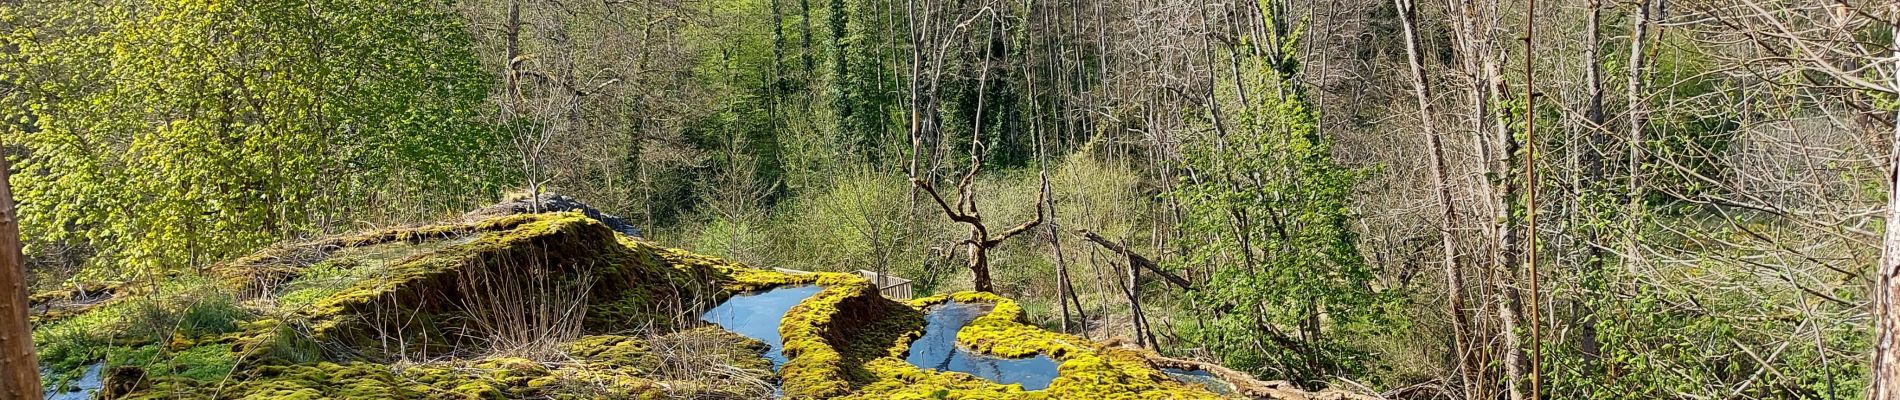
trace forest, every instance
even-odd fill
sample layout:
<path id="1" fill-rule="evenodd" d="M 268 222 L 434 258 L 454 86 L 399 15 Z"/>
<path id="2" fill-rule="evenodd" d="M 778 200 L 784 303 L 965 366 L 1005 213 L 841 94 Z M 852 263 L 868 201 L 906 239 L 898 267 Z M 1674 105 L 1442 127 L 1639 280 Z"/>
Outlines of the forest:
<path id="1" fill-rule="evenodd" d="M 1900 3 L 1882 0 L 604 0 L 0 0 L 0 399 L 542 398 L 849 399 L 1900 399 L 1900 156 Z"/>

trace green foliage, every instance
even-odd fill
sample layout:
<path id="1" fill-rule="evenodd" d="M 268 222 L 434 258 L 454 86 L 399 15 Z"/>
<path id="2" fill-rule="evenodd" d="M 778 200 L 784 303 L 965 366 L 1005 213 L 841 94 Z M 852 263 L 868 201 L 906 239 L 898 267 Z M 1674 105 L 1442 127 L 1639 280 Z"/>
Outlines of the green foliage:
<path id="1" fill-rule="evenodd" d="M 1186 144 L 1185 155 L 1195 177 L 1184 179 L 1172 194 L 1187 210 L 1178 244 L 1186 253 L 1172 263 L 1185 268 L 1212 268 L 1212 278 L 1183 305 L 1199 321 L 1187 331 L 1187 340 L 1222 358 L 1227 366 L 1265 376 L 1285 377 L 1310 388 L 1335 375 L 1356 376 L 1374 367 L 1368 353 L 1357 345 L 1359 338 L 1390 329 L 1389 310 L 1399 298 L 1372 288 L 1378 271 L 1361 257 L 1353 229 L 1350 197 L 1360 173 L 1333 162 L 1329 142 L 1318 131 L 1315 113 L 1308 109 L 1288 70 L 1272 69 L 1260 71 L 1278 91 L 1251 94 L 1258 104 L 1241 104 L 1238 127 L 1216 127 L 1224 132 Z M 1289 60 L 1279 60 L 1274 68 L 1292 68 Z"/>
<path id="2" fill-rule="evenodd" d="M 464 206 L 456 201 L 487 191 L 488 155 L 494 139 L 475 118 L 488 84 L 473 56 L 464 27 L 435 0 L 366 1 L 356 0 L 235 2 L 158 0 L 82 3 L 54 2 L 8 7 L 13 18 L 38 20 L 5 35 L 20 51 L 0 57 L 4 70 L 20 72 L 17 91 L 8 91 L 5 141 L 17 147 L 14 182 L 29 254 L 54 243 L 90 246 L 98 251 L 92 262 L 98 271 L 157 270 L 203 264 L 283 238 L 328 230 L 344 221 L 412 217 Z"/>

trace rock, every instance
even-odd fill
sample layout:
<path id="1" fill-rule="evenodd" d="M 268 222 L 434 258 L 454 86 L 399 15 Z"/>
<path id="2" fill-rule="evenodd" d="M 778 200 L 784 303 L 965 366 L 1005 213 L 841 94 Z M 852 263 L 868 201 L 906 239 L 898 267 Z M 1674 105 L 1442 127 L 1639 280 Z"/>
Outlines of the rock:
<path id="1" fill-rule="evenodd" d="M 616 232 L 635 237 L 641 237 L 641 231 L 628 221 L 620 217 L 602 212 L 571 197 L 554 193 L 542 193 L 539 197 L 539 212 L 550 212 L 571 211 L 580 212 L 603 223 Z M 462 219 L 466 221 L 477 221 L 505 215 L 521 214 L 537 212 L 533 199 L 528 194 L 518 194 L 507 200 L 463 214 Z"/>
<path id="2" fill-rule="evenodd" d="M 100 399 L 117 399 L 125 397 L 129 394 L 145 389 L 149 386 L 143 369 L 131 366 L 119 366 L 111 369 L 104 378 L 104 387 L 97 396 Z"/>

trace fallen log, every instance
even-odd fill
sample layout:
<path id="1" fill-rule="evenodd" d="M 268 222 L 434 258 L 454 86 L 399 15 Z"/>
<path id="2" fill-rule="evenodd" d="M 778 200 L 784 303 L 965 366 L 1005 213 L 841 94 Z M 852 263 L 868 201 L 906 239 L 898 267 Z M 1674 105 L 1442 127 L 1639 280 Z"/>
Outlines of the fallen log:
<path id="1" fill-rule="evenodd" d="M 1087 229 L 1076 229 L 1074 233 L 1090 241 L 1111 251 L 1122 255 L 1138 266 L 1149 270 L 1162 277 L 1167 281 L 1185 290 L 1190 291 L 1196 290 L 1188 280 L 1163 269 L 1156 263 L 1150 259 L 1134 252 L 1119 244 L 1113 242 Z"/>

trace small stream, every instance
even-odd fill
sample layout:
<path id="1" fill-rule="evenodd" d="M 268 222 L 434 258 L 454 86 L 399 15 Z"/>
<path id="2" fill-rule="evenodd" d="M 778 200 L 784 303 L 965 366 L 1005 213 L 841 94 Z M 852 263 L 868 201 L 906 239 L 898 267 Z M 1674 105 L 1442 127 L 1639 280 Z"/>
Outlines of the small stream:
<path id="1" fill-rule="evenodd" d="M 102 377 L 103 363 L 88 366 L 82 376 L 68 384 L 72 391 L 60 390 L 64 388 L 48 388 L 43 397 L 47 400 L 91 400 L 94 394 L 104 387 Z M 41 374 L 45 374 L 44 368 Z"/>
<path id="2" fill-rule="evenodd" d="M 1058 373 L 1058 363 L 1043 355 L 1019 359 L 1008 359 L 979 354 L 956 345 L 956 335 L 959 330 L 991 310 L 987 305 L 948 302 L 931 308 L 926 315 L 925 333 L 911 345 L 907 361 L 921 368 L 966 373 L 1001 384 L 1021 384 L 1024 390 L 1041 390 L 1047 388 Z"/>
<path id="3" fill-rule="evenodd" d="M 774 371 L 788 360 L 782 354 L 783 343 L 779 331 L 780 321 L 791 308 L 820 291 L 820 287 L 813 285 L 780 287 L 761 292 L 749 292 L 736 295 L 701 315 L 700 320 L 716 324 L 729 331 L 764 342 L 770 347 L 764 356 L 772 362 Z"/>
<path id="4" fill-rule="evenodd" d="M 1218 378 L 1208 371 L 1200 370 L 1190 370 L 1174 368 L 1161 368 L 1163 372 L 1177 381 L 1188 384 L 1202 386 L 1215 393 L 1223 395 L 1231 395 L 1234 391 L 1232 385 Z"/>

